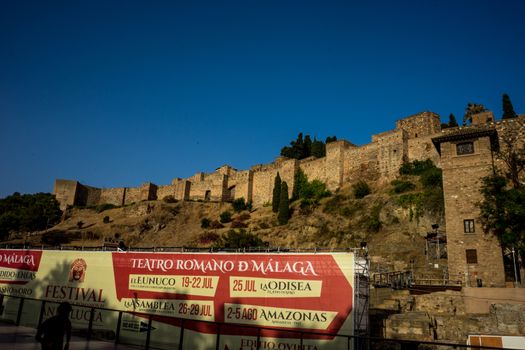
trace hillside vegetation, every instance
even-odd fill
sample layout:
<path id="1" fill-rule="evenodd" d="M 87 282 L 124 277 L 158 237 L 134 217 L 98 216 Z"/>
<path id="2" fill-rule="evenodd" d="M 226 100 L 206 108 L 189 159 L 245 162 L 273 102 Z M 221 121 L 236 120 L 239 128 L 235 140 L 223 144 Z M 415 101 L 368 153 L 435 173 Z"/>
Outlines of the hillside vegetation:
<path id="1" fill-rule="evenodd" d="M 399 178 L 388 184 L 358 182 L 347 186 L 334 193 L 330 193 L 317 182 L 302 179 L 303 184 L 313 183 L 313 193 L 308 186 L 294 195 L 298 197 L 290 203 L 290 217 L 286 225 L 279 224 L 278 215 L 272 211 L 272 205 L 254 208 L 240 199 L 230 203 L 221 203 L 198 201 L 177 201 L 169 197 L 159 201 L 145 201 L 121 207 L 106 205 L 90 208 L 73 207 L 66 211 L 61 222 L 49 229 L 29 234 L 11 232 L 10 243 L 27 243 L 35 245 L 67 245 L 89 247 L 113 245 L 122 240 L 121 247 L 134 248 L 169 247 L 233 248 L 255 246 L 297 249 L 313 249 L 317 248 L 340 249 L 360 247 L 362 242 L 367 242 L 374 263 L 389 269 L 404 269 L 410 262 L 424 264 L 425 243 L 424 238 L 434 223 L 443 224 L 441 173 L 431 162 L 414 162 L 402 169 Z"/>

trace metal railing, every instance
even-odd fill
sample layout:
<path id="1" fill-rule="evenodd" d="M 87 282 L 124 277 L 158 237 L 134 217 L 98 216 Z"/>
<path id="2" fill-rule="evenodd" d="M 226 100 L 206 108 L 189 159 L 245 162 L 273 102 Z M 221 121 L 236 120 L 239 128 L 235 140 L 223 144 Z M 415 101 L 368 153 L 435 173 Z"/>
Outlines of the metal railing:
<path id="1" fill-rule="evenodd" d="M 215 344 L 201 348 L 220 350 L 221 338 L 229 336 L 228 331 L 234 329 L 237 334 L 255 337 L 255 342 L 241 348 L 245 350 L 265 350 L 266 339 L 273 338 L 277 334 L 281 337 L 287 337 L 296 343 L 294 349 L 305 349 L 309 348 L 306 342 L 317 337 L 325 339 L 332 338 L 340 341 L 341 349 L 354 349 L 358 350 L 373 349 L 456 349 L 503 349 L 498 347 L 469 345 L 453 343 L 380 338 L 306 331 L 292 330 L 277 328 L 247 325 L 185 319 L 132 312 L 113 309 L 72 305 L 76 308 L 89 309 L 87 329 L 74 328 L 73 333 L 78 336 L 84 336 L 87 341 L 97 338 L 103 340 L 112 341 L 116 344 L 122 344 L 136 346 L 145 349 L 185 349 L 185 331 L 190 323 L 205 324 L 215 330 Z M 44 320 L 46 305 L 51 304 L 58 304 L 57 302 L 0 294 L 0 321 L 11 321 L 18 326 L 23 325 L 37 328 Z M 152 339 L 153 321 L 167 318 L 178 321 L 179 334 L 178 339 L 173 338 L 170 344 L 164 347 L 158 345 Z M 124 340 L 121 333 L 124 315 L 134 315 L 146 320 L 144 328 L 145 336 L 142 342 L 131 342 Z M 101 311 L 110 312 L 117 315 L 115 328 L 109 337 L 103 339 L 94 327 L 95 313 Z M 25 307 L 30 303 L 40 303 L 39 313 L 31 315 L 36 318 L 29 324 L 22 323 L 22 317 Z M 6 301 L 11 301 L 18 300 L 17 310 L 14 319 L 3 319 Z M 188 344 L 189 348 L 194 348 L 195 344 Z M 316 349 L 323 349 L 322 344 Z"/>
<path id="2" fill-rule="evenodd" d="M 353 252 L 357 257 L 362 256 L 366 256 L 366 252 L 359 248 L 325 248 L 321 247 L 307 248 L 299 248 L 277 247 L 268 246 L 237 248 L 204 248 L 198 247 L 176 246 L 167 247 L 163 246 L 141 247 L 126 247 L 124 250 L 117 247 L 101 245 L 102 246 L 81 246 L 59 245 L 55 246 L 43 245 L 21 244 L 13 244 L 5 243 L 0 245 L 0 249 L 12 249 L 23 250 L 27 249 L 34 250 L 53 250 L 76 251 L 103 251 L 122 252 L 126 251 L 133 252 L 167 252 L 190 253 L 194 252 L 211 253 L 218 253 L 222 252 L 233 253 L 318 253 Z"/>

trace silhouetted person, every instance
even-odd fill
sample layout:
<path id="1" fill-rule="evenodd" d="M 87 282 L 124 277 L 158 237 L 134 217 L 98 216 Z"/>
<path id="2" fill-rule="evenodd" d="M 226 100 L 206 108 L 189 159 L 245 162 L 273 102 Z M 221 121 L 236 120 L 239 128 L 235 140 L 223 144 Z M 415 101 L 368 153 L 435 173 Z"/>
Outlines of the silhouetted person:
<path id="1" fill-rule="evenodd" d="M 72 309 L 71 305 L 67 302 L 62 302 L 57 309 L 57 315 L 49 318 L 40 325 L 35 338 L 42 344 L 42 350 L 68 350 L 71 336 L 71 323 L 69 319 L 69 314 Z M 64 336 L 66 336 L 66 341 L 64 345 Z"/>

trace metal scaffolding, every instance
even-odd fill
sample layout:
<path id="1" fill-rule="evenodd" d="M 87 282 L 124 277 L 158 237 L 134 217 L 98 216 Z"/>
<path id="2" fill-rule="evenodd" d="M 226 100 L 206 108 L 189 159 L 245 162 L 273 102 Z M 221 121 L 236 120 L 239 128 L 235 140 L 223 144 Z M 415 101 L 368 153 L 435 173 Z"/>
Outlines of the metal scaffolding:
<path id="1" fill-rule="evenodd" d="M 370 266 L 367 249 L 365 248 L 354 250 L 355 262 L 354 303 L 354 335 L 356 336 L 354 345 L 356 350 L 365 350 L 369 349 L 370 345 L 367 338 L 370 336 L 369 319 L 370 278 L 369 268 Z"/>

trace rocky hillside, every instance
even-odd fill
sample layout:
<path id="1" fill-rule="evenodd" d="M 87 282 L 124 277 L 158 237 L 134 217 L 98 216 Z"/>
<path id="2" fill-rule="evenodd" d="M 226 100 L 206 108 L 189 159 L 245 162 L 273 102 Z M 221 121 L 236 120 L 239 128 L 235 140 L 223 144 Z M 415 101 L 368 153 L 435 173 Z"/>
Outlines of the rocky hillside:
<path id="1" fill-rule="evenodd" d="M 439 215 L 432 215 L 405 198 L 417 196 L 423 191 L 416 175 L 403 180 L 414 184 L 400 194 L 393 193 L 394 185 L 370 183 L 371 193 L 360 199 L 356 199 L 351 185 L 317 201 L 304 202 L 296 201 L 291 204 L 291 217 L 287 225 L 279 225 L 270 205 L 236 213 L 230 203 L 199 202 L 188 201 L 169 203 L 171 201 L 145 201 L 122 207 L 101 206 L 94 208 L 70 208 L 65 214 L 62 222 L 50 229 L 11 241 L 17 243 L 27 242 L 36 245 L 71 245 L 84 247 L 110 245 L 122 240 L 126 247 L 211 247 L 219 245 L 220 237 L 233 229 L 252 233 L 264 241 L 268 246 L 295 249 L 309 249 L 318 248 L 339 249 L 359 247 L 362 242 L 367 242 L 372 260 L 373 267 L 380 270 L 403 270 L 411 266 L 424 268 L 428 263 L 425 258 L 425 237 L 433 223 L 443 224 Z M 231 221 L 224 219 L 228 216 L 225 212 L 231 213 Z"/>

